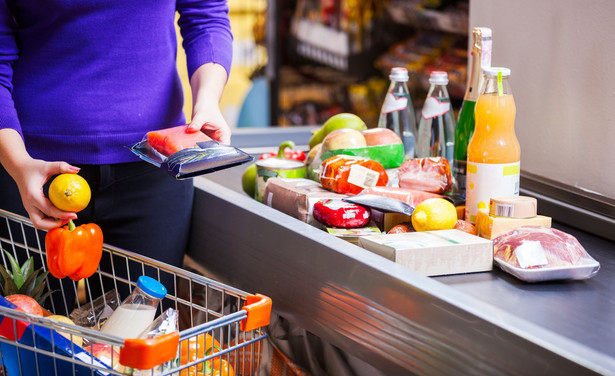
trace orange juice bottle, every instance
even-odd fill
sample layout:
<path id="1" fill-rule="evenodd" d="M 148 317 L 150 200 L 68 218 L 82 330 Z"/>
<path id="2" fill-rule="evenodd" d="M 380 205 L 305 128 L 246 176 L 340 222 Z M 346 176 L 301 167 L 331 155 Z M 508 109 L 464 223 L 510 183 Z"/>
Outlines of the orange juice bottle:
<path id="1" fill-rule="evenodd" d="M 510 68 L 485 68 L 484 73 L 485 82 L 475 108 L 475 131 L 468 145 L 466 188 L 466 207 L 465 218 L 474 224 L 479 209 L 488 209 L 490 197 L 519 194 L 520 166 L 520 146 L 515 134 L 514 125 L 516 110 L 514 99 L 509 85 Z"/>

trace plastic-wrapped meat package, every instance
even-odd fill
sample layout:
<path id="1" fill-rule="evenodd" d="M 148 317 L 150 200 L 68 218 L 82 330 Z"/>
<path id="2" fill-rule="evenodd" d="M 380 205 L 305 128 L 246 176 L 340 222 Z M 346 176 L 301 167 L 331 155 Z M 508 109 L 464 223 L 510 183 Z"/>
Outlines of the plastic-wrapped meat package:
<path id="1" fill-rule="evenodd" d="M 361 157 L 343 155 L 339 155 L 326 159 L 321 165 L 320 181 L 323 187 L 332 191 L 345 194 L 359 194 L 363 189 L 375 186 L 385 186 L 388 181 L 388 176 L 384 168 L 377 162 L 373 160 Z"/>
<path id="2" fill-rule="evenodd" d="M 452 186 L 453 182 L 450 165 L 446 158 L 437 157 L 435 158 L 417 158 L 405 161 L 399 168 L 398 172 L 399 186 L 401 187 L 435 193 L 444 193 L 449 192 Z"/>
<path id="3" fill-rule="evenodd" d="M 500 268 L 524 281 L 533 282 L 563 279 L 585 279 L 590 278 L 596 274 L 600 266 L 598 262 L 592 258 L 575 237 L 562 231 L 552 228 L 536 226 L 523 226 L 504 234 L 494 239 L 494 261 Z"/>

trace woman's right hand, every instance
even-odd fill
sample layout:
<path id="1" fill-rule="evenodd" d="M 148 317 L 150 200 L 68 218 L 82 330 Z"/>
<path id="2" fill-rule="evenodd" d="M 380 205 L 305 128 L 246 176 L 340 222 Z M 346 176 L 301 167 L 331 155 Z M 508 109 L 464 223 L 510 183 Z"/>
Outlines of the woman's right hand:
<path id="1" fill-rule="evenodd" d="M 45 196 L 43 190 L 43 186 L 49 179 L 55 175 L 63 173 L 77 173 L 80 169 L 65 162 L 48 162 L 41 160 L 29 158 L 31 159 L 25 162 L 20 170 L 16 172 L 13 176 L 18 186 L 23 204 L 34 226 L 39 229 L 47 230 L 55 228 L 65 224 L 71 219 L 77 219 L 76 213 L 62 211 L 54 206 Z"/>
<path id="2" fill-rule="evenodd" d="M 58 209 L 44 196 L 43 187 L 52 176 L 62 173 L 77 173 L 80 169 L 65 162 L 48 162 L 32 158 L 26 150 L 20 134 L 13 129 L 5 128 L 0 130 L 0 161 L 6 170 L 10 174 L 17 184 L 23 204 L 34 226 L 39 229 L 47 230 L 58 227 L 77 217 L 76 213 L 66 212 Z"/>

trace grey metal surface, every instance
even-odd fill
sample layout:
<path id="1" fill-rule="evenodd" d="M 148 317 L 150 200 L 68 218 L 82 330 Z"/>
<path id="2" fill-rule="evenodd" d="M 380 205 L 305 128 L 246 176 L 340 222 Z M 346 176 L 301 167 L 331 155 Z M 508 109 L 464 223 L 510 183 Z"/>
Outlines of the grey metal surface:
<path id="1" fill-rule="evenodd" d="M 259 203 L 240 192 L 239 179 L 244 168 L 237 167 L 195 179 L 197 189 L 190 255 L 208 270 L 212 277 L 241 288 L 264 293 L 273 299 L 275 309 L 280 315 L 389 374 L 470 374 L 474 375 L 615 374 L 614 336 L 612 331 L 601 332 L 596 324 L 596 311 L 589 315 L 591 304 L 580 306 L 584 296 L 591 300 L 606 299 L 600 312 L 613 312 L 613 295 L 600 296 L 607 288 L 611 273 L 601 272 L 588 282 L 532 285 L 522 284 L 498 271 L 441 278 L 423 277 L 382 258 Z M 575 337 L 585 330 L 593 332 L 580 336 L 590 339 L 586 342 Z M 569 304 L 565 303 L 567 294 L 577 297 Z"/>

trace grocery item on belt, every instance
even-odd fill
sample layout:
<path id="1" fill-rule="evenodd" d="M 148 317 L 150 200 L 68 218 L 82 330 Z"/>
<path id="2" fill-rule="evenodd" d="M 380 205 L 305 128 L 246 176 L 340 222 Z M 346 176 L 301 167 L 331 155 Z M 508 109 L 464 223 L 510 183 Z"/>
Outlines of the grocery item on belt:
<path id="1" fill-rule="evenodd" d="M 537 216 L 537 202 L 536 198 L 525 196 L 509 195 L 511 196 L 503 196 L 493 197 L 490 199 L 489 210 L 489 215 L 491 216 L 515 218 L 529 218 Z"/>
<path id="2" fill-rule="evenodd" d="M 359 238 L 360 246 L 383 257 L 423 275 L 430 276 L 489 271 L 493 269 L 493 242 L 455 229 L 445 230 L 414 232 L 368 236 Z"/>
<path id="3" fill-rule="evenodd" d="M 343 199 L 344 201 L 377 209 L 387 212 L 394 212 L 404 214 L 408 216 L 412 215 L 414 208 L 406 203 L 396 199 L 379 195 L 362 193 L 355 196 L 348 197 Z"/>
<path id="4" fill-rule="evenodd" d="M 412 207 L 416 207 L 420 203 L 428 198 L 443 197 L 443 196 L 437 194 L 405 188 L 376 186 L 362 190 L 360 194 L 372 194 L 392 198 L 403 202 Z"/>
<path id="5" fill-rule="evenodd" d="M 183 179 L 200 175 L 235 166 L 244 163 L 252 161 L 253 157 L 239 149 L 232 146 L 218 143 L 201 132 L 186 133 L 186 124 L 171 128 L 148 132 L 140 142 L 128 147 L 133 153 L 143 160 L 166 171 L 177 179 Z"/>
<path id="6" fill-rule="evenodd" d="M 370 211 L 365 207 L 336 199 L 324 199 L 315 203 L 313 211 L 314 218 L 321 223 L 329 227 L 352 228 L 363 227 L 370 221 Z"/>
<path id="7" fill-rule="evenodd" d="M 445 193 L 450 191 L 453 183 L 450 165 L 446 158 L 438 157 L 433 158 L 416 158 L 405 161 L 399 168 L 398 172 L 399 184 L 400 187 L 435 193 Z"/>
<path id="8" fill-rule="evenodd" d="M 532 226 L 551 227 L 551 217 L 539 215 L 529 218 L 516 218 L 498 217 L 490 216 L 485 208 L 477 211 L 476 221 L 477 235 L 487 239 L 494 239 L 503 234 L 522 226 Z"/>
<path id="9" fill-rule="evenodd" d="M 562 231 L 553 228 L 537 226 L 521 226 L 494 239 L 494 259 L 496 264 L 505 271 L 524 281 L 533 282 L 561 279 L 585 279 L 593 277 L 599 270 L 600 264 L 591 257 L 575 237 Z"/>
<path id="10" fill-rule="evenodd" d="M 313 208 L 315 203 L 323 199 L 341 199 L 349 196 L 333 192 L 323 188 L 320 183 L 307 179 L 301 179 L 269 178 L 265 187 L 263 198 L 263 203 L 273 208 L 311 225 L 319 225 L 319 222 L 314 219 L 313 214 Z"/>
<path id="11" fill-rule="evenodd" d="M 411 222 L 404 222 L 394 226 L 389 230 L 388 229 L 387 234 L 394 234 L 412 232 L 414 231 Z"/>
<path id="12" fill-rule="evenodd" d="M 324 161 L 321 166 L 320 181 L 324 188 L 340 193 L 358 194 L 365 188 L 377 186 L 385 186 L 388 181 L 388 176 L 384 168 L 377 162 L 366 158 L 353 156 L 339 155 L 330 158 Z"/>

